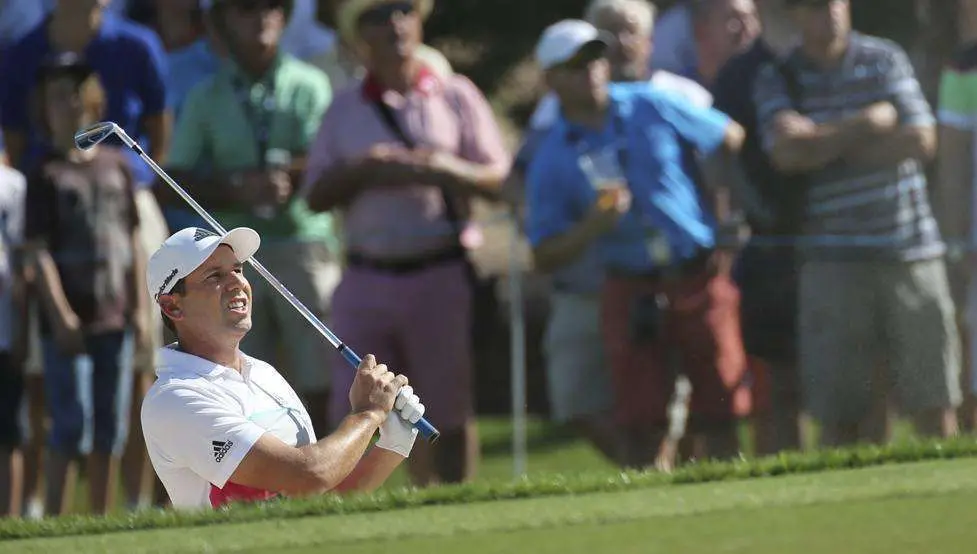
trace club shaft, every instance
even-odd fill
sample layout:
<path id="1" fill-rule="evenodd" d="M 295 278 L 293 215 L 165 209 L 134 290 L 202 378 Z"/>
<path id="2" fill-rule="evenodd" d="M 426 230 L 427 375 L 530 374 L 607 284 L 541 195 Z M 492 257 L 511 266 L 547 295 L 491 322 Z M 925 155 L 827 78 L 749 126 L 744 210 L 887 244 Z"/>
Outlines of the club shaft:
<path id="1" fill-rule="evenodd" d="M 310 310 L 253 256 L 247 262 L 323 336 L 336 348 L 344 359 L 355 369 L 360 365 L 361 359 L 351 348 L 346 345 Z M 226 234 L 226 229 L 201 206 L 148 155 L 143 150 L 138 144 L 120 130 L 117 133 L 124 142 L 139 155 L 142 160 L 150 166 L 157 175 L 161 178 L 199 215 L 217 232 L 222 235 Z M 430 442 L 434 442 L 439 436 L 439 431 L 425 419 L 421 418 L 414 426 L 418 429 L 419 434 Z"/>

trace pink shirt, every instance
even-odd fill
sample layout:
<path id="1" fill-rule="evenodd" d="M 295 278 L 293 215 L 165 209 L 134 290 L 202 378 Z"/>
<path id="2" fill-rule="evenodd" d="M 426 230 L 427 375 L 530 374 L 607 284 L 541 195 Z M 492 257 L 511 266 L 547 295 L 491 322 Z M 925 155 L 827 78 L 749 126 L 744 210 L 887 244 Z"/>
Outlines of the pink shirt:
<path id="1" fill-rule="evenodd" d="M 325 170 L 338 163 L 355 161 L 377 144 L 400 144 L 394 133 L 387 128 L 373 102 L 379 96 L 389 105 L 404 132 L 419 145 L 446 151 L 466 160 L 507 170 L 511 160 L 487 100 L 470 80 L 460 75 L 439 78 L 423 70 L 413 91 L 404 96 L 392 90 L 382 91 L 369 76 L 362 86 L 350 87 L 338 93 L 324 117 L 320 130 L 308 153 L 307 170 L 303 187 L 307 192 Z M 451 225 L 447 222 L 442 194 L 438 188 L 419 182 L 388 187 L 366 187 L 344 211 L 344 237 L 349 251 L 384 260 L 409 259 L 448 248 L 455 240 Z"/>

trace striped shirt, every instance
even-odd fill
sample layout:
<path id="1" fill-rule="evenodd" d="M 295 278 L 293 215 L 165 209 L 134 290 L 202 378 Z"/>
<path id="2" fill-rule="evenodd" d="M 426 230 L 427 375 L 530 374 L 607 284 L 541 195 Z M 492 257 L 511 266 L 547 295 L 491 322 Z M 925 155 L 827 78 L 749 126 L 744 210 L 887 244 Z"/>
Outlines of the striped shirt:
<path id="1" fill-rule="evenodd" d="M 927 195 L 927 184 L 921 160 L 906 159 L 887 167 L 864 167 L 837 160 L 809 174 L 805 201 L 802 244 L 806 255 L 820 258 L 891 259 L 910 261 L 940 257 L 945 250 Z M 933 126 L 935 121 L 905 52 L 892 41 L 851 33 L 849 47 L 842 62 L 835 69 L 823 70 L 804 57 L 800 50 L 795 50 L 784 63 L 797 81 L 798 97 L 792 101 L 780 72 L 770 63 L 762 69 L 755 83 L 754 100 L 757 106 L 763 143 L 768 150 L 772 142 L 771 123 L 778 112 L 795 109 L 818 124 L 834 121 L 850 116 L 873 103 L 887 101 L 895 105 L 902 126 Z"/>

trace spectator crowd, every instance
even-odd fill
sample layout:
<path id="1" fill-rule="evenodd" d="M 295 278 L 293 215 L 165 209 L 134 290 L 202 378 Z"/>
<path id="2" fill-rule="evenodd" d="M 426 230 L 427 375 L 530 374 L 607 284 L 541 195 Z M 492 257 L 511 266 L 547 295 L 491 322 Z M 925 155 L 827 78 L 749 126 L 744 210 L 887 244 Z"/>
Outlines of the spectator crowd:
<path id="1" fill-rule="evenodd" d="M 975 413 L 965 413 L 977 389 L 968 370 L 977 305 L 973 271 L 977 46 L 965 43 L 943 72 L 936 107 L 926 98 L 909 57 L 897 43 L 853 30 L 849 0 L 679 0 L 662 14 L 647 0 L 592 0 L 582 14 L 556 14 L 531 53 L 545 84 L 516 151 L 510 151 L 486 95 L 423 38 L 423 25 L 435 6 L 426 0 L 0 0 L 0 116 L 4 163 L 0 169 L 0 514 L 33 517 L 70 512 L 80 467 L 85 472 L 91 512 L 111 510 L 118 481 L 128 509 L 167 504 L 142 442 L 140 404 L 155 376 L 156 350 L 174 340 L 171 324 L 145 286 L 146 259 L 172 232 L 207 225 L 133 152 L 112 140 L 84 152 L 74 146 L 74 133 L 98 121 L 113 120 L 225 227 L 250 226 L 262 235 L 261 262 L 346 343 L 407 375 L 442 434 L 436 445 L 417 443 L 406 467 L 417 486 L 471 480 L 479 462 L 475 384 L 488 288 L 471 258 L 486 240 L 472 218 L 474 201 L 505 206 L 518 216 L 532 252 L 532 271 L 546 278 L 548 311 L 542 348 L 549 411 L 619 467 L 670 469 L 692 459 L 737 457 L 745 422 L 759 455 L 802 448 L 806 419 L 818 423 L 823 446 L 886 441 L 893 413 L 910 419 L 921 436 L 950 437 L 973 427 Z M 252 278 L 255 322 L 241 349 L 278 367 L 306 405 L 318 436 L 327 433 L 349 410 L 350 367 L 263 279 Z"/>

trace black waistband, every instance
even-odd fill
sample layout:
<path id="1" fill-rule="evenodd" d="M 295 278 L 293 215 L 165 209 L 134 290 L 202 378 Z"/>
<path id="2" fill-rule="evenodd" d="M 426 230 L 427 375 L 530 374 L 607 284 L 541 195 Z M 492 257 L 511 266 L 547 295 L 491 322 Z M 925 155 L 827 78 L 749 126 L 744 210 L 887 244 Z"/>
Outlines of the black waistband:
<path id="1" fill-rule="evenodd" d="M 347 262 L 350 266 L 388 273 L 399 274 L 411 273 L 449 262 L 464 260 L 466 255 L 465 247 L 459 246 L 431 253 L 415 258 L 400 260 L 383 260 L 367 256 L 354 252 L 349 252 L 346 257 Z"/>

